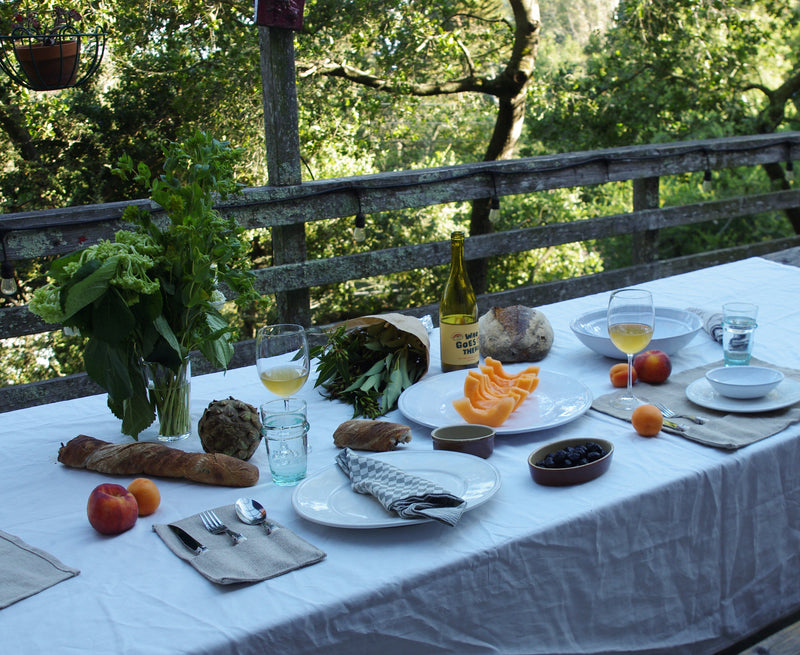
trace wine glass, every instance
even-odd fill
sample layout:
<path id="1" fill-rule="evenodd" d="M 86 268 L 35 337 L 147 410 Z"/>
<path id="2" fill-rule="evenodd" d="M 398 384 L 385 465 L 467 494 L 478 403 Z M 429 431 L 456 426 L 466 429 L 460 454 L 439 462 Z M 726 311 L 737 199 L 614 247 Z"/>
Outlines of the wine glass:
<path id="1" fill-rule="evenodd" d="M 256 339 L 256 362 L 258 374 L 263 385 L 272 393 L 283 398 L 285 402 L 304 385 L 308 377 L 310 369 L 309 349 L 305 329 L 299 324 L 277 324 L 263 327 L 258 331 Z"/>
<path id="2" fill-rule="evenodd" d="M 649 291 L 638 289 L 623 289 L 612 292 L 609 302 L 607 316 L 608 333 L 613 344 L 627 356 L 628 370 L 627 389 L 612 399 L 611 404 L 618 409 L 632 410 L 641 403 L 632 392 L 632 381 L 633 355 L 643 350 L 650 342 L 654 327 L 655 315 L 652 295 Z"/>

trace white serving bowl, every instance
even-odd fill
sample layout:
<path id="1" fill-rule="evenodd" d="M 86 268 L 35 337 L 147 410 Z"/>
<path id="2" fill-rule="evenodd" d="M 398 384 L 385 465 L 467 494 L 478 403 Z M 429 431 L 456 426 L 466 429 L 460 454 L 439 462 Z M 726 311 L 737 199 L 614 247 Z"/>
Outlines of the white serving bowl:
<path id="1" fill-rule="evenodd" d="M 750 399 L 762 397 L 768 394 L 784 379 L 784 373 L 775 369 L 758 366 L 730 366 L 728 367 L 718 367 L 707 372 L 705 376 L 709 383 L 716 392 L 727 397 L 741 399 Z"/>
<path id="2" fill-rule="evenodd" d="M 660 350 L 669 355 L 674 354 L 690 342 L 702 327 L 702 321 L 697 314 L 682 309 L 666 307 L 655 307 L 655 322 L 653 338 L 645 350 Z M 570 328 L 582 343 L 595 352 L 610 358 L 622 360 L 627 358 L 609 339 L 607 326 L 607 308 L 587 312 L 570 322 Z"/>

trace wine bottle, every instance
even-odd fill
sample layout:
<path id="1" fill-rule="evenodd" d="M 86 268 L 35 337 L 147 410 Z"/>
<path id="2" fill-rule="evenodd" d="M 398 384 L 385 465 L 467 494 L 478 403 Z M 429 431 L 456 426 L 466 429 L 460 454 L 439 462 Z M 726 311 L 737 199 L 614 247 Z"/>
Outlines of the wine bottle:
<path id="1" fill-rule="evenodd" d="M 468 277 L 464 262 L 464 232 L 456 231 L 451 234 L 451 266 L 448 279 L 445 285 L 439 307 L 439 316 L 441 363 L 442 371 L 446 372 L 477 366 L 479 360 L 478 309 L 475 295 Z"/>

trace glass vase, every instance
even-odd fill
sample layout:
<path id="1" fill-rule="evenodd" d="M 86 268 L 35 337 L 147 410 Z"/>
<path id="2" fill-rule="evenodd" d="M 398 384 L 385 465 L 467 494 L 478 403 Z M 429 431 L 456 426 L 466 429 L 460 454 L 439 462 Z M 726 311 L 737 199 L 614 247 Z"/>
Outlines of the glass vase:
<path id="1" fill-rule="evenodd" d="M 172 442 L 187 438 L 191 433 L 190 397 L 191 381 L 191 361 L 186 357 L 177 372 L 159 362 L 145 362 L 148 390 L 151 400 L 155 405 L 159 424 L 158 437 L 160 441 Z"/>

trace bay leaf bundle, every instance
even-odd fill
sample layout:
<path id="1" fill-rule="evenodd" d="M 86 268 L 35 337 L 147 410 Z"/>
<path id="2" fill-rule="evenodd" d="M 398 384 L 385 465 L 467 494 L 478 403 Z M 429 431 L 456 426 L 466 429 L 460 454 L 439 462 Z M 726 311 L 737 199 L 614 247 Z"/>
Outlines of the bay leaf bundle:
<path id="1" fill-rule="evenodd" d="M 324 388 L 324 395 L 330 399 L 337 399 L 352 405 L 354 409 L 353 417 L 377 418 L 396 408 L 400 394 L 423 376 L 427 371 L 429 364 L 429 341 L 427 331 L 419 319 L 395 313 L 389 313 L 352 319 L 331 329 L 327 334 L 327 343 L 312 349 L 312 356 L 317 358 L 317 380 L 315 386 Z"/>

